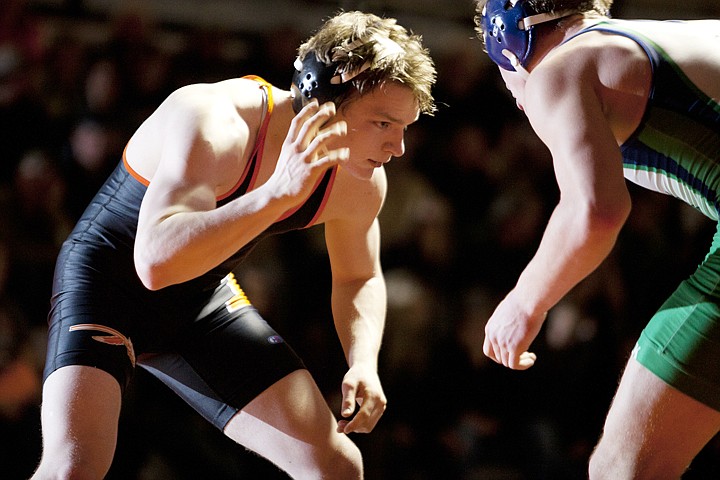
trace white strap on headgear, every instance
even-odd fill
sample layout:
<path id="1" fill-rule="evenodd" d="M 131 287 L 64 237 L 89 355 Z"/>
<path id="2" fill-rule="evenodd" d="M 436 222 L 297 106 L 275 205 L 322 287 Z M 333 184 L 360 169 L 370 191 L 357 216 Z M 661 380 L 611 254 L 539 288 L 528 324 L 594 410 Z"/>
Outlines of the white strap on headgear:
<path id="1" fill-rule="evenodd" d="M 522 19 L 519 23 L 518 27 L 524 30 L 528 30 L 531 27 L 535 25 L 551 21 L 568 16 L 577 12 L 569 10 L 563 10 L 565 11 L 551 12 L 541 13 L 529 16 Z"/>
<path id="2" fill-rule="evenodd" d="M 343 70 L 338 71 L 338 75 L 333 76 L 330 81 L 331 84 L 340 84 L 345 83 L 351 80 L 372 66 L 372 62 L 368 60 L 358 68 L 351 70 L 347 71 Z"/>
<path id="3" fill-rule="evenodd" d="M 348 56 L 352 56 L 352 51 L 363 45 L 371 42 L 383 46 L 382 54 L 376 57 L 374 61 L 368 60 L 359 67 L 351 70 L 343 70 L 338 71 L 338 75 L 333 76 L 330 80 L 331 84 L 341 84 L 349 81 L 356 77 L 369 68 L 375 63 L 383 59 L 403 52 L 403 48 L 396 42 L 388 37 L 375 34 L 371 34 L 369 37 L 359 38 L 341 49 L 347 52 Z M 336 52 L 332 59 L 334 61 L 339 61 L 339 53 Z"/>

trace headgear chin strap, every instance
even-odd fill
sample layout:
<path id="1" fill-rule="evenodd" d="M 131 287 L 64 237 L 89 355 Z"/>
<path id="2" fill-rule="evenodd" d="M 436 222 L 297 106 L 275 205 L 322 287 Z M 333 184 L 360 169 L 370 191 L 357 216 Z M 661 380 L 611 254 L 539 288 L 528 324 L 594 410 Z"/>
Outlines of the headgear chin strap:
<path id="1" fill-rule="evenodd" d="M 516 71 L 515 64 L 525 68 L 534 48 L 533 26 L 544 23 L 571 15 L 575 11 L 565 11 L 545 13 L 537 13 L 531 10 L 527 4 L 527 0 L 488 0 L 481 13 L 481 24 L 484 40 L 485 48 L 491 60 L 505 70 Z"/>

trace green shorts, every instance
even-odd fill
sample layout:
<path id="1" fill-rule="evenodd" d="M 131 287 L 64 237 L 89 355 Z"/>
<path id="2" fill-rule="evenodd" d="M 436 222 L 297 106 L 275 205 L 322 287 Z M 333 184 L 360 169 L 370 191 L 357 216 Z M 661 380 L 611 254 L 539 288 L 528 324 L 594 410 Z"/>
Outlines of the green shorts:
<path id="1" fill-rule="evenodd" d="M 652 318 L 642 333 L 635 349 L 636 360 L 671 386 L 720 412 L 720 223 L 710 251 L 693 275 L 681 283 L 675 291 Z"/>

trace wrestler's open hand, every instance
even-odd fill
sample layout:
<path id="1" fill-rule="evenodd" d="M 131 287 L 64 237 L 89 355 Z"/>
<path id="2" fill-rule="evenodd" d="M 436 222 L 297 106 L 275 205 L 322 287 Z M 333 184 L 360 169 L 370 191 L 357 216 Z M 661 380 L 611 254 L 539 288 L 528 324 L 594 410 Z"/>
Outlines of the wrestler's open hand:
<path id="1" fill-rule="evenodd" d="M 352 432 L 367 433 L 373 430 L 386 408 L 387 402 L 376 369 L 358 365 L 350 368 L 343 379 L 342 388 L 342 397 L 341 416 L 348 418 L 355 414 L 351 420 L 338 420 L 338 432 L 347 434 Z"/>
<path id="2" fill-rule="evenodd" d="M 485 328 L 485 337 L 483 347 L 484 354 L 494 361 L 515 370 L 525 370 L 534 365 L 536 358 L 535 354 L 528 351 L 530 345 L 537 335 L 545 319 L 547 313 L 536 316 L 527 315 L 523 310 L 520 303 L 515 302 L 511 293 L 498 306 L 490 318 Z"/>
<path id="3" fill-rule="evenodd" d="M 275 170 L 268 182 L 274 190 L 274 195 L 289 199 L 293 205 L 307 197 L 318 179 L 324 171 L 349 157 L 349 148 L 330 148 L 331 144 L 347 134 L 347 124 L 341 120 L 330 122 L 336 114 L 335 105 L 331 102 L 320 105 L 315 101 L 311 101 L 293 118 L 282 146 Z"/>

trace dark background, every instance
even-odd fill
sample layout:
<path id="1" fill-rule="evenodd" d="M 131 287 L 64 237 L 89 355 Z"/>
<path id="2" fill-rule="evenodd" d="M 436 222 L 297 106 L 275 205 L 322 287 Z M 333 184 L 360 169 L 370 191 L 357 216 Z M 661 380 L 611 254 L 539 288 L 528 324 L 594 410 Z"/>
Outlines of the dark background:
<path id="1" fill-rule="evenodd" d="M 548 153 L 519 113 L 474 36 L 471 0 L 322 1 L 242 0 L 193 1 L 2 0 L 0 10 L 0 477 L 10 480 L 28 478 L 40 456 L 39 403 L 52 270 L 59 245 L 141 121 L 177 86 L 257 73 L 280 87 L 288 84 L 296 47 L 337 9 L 360 9 L 398 18 L 400 23 L 423 36 L 438 66 L 437 115 L 424 118 L 408 131 L 406 155 L 387 166 L 390 188 L 381 219 L 383 234 L 382 252 L 389 294 L 388 322 L 379 368 L 389 402 L 386 414 L 373 434 L 352 436 L 364 453 L 368 480 L 582 479 L 624 363 L 641 328 L 677 283 L 695 269 L 710 244 L 715 224 L 676 200 L 632 187 L 634 209 L 615 249 L 603 266 L 553 309 L 535 345 L 538 363 L 527 372 L 513 372 L 488 362 L 482 353 L 483 327 L 494 306 L 510 288 L 536 248 L 557 193 Z M 123 404 L 119 444 L 109 479 L 286 479 L 276 469 L 230 442 L 144 371 L 139 370 Z M 265 241 L 237 274 L 250 299 L 304 358 L 334 411 L 339 411 L 340 382 L 346 368 L 329 313 L 329 273 L 320 227 Z M 627 18 L 708 18 L 720 15 L 717 2 L 661 0 L 616 1 L 612 14 Z M 695 461 L 686 479 L 720 479 L 719 444 L 714 439 Z"/>

